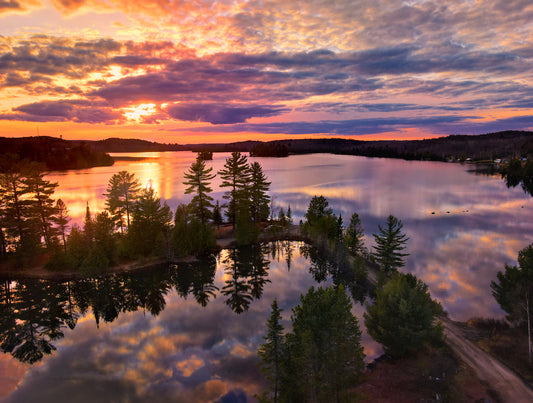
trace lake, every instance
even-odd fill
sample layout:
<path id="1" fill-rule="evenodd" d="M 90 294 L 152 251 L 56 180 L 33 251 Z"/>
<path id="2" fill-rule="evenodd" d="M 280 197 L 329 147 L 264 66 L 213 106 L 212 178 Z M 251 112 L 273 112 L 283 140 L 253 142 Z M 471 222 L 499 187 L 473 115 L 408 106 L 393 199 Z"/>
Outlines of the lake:
<path id="1" fill-rule="evenodd" d="M 112 400 L 123 401 L 247 401 L 265 386 L 257 370 L 256 348 L 261 343 L 272 300 L 276 297 L 284 311 L 285 326 L 289 325 L 290 309 L 298 303 L 299 295 L 317 283 L 310 268 L 313 263 L 300 251 L 304 244 L 284 243 L 259 253 L 265 262 L 261 273 L 254 269 L 240 280 L 231 273 L 231 251 L 225 251 L 202 270 L 184 265 L 123 277 L 87 279 L 86 284 L 34 282 L 5 282 L 2 294 L 10 294 L 19 316 L 14 324 L 22 332 L 32 330 L 32 315 L 36 314 L 46 330 L 41 336 L 57 349 L 30 364 L 7 354 L 0 355 L 0 394 L 8 401 L 62 401 L 67 396 L 74 401 Z M 318 154 L 282 158 L 249 158 L 260 162 L 271 183 L 274 211 L 290 206 L 296 223 L 303 217 L 312 195 L 325 195 L 336 214 L 341 213 L 346 224 L 353 212 L 358 212 L 365 230 L 367 247 L 372 247 L 372 236 L 390 213 L 400 218 L 410 239 L 407 245 L 408 259 L 404 270 L 420 277 L 454 320 L 465 320 L 473 316 L 502 317 L 503 313 L 490 295 L 490 282 L 506 263 L 514 265 L 518 251 L 533 241 L 533 199 L 519 188 L 508 189 L 499 177 L 472 174 L 467 165 Z M 103 194 L 110 176 L 121 170 L 127 170 L 136 174 L 142 184 L 151 184 L 172 209 L 190 200 L 190 195 L 184 195 L 183 174 L 195 159 L 195 154 L 187 152 L 131 154 L 111 167 L 52 173 L 47 179 L 60 182 L 55 194 L 69 206 L 73 222 L 82 222 L 87 202 L 93 212 L 104 208 Z M 231 289 L 231 280 L 246 282 L 246 295 L 239 299 Z M 217 153 L 207 165 L 219 171 L 229 154 Z M 379 347 L 364 335 L 365 352 L 370 358 L 380 353 Z M 221 201 L 223 193 L 216 178 L 213 184 L 215 198 Z M 354 312 L 362 323 L 363 307 L 354 303 Z M 50 349 L 43 343 L 41 349 Z"/>

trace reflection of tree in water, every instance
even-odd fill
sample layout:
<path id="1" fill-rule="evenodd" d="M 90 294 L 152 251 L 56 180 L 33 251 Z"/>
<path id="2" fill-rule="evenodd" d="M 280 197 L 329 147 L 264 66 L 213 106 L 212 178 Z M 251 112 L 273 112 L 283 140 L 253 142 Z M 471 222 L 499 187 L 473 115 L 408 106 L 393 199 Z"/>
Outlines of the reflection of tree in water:
<path id="1" fill-rule="evenodd" d="M 178 293 L 181 297 L 186 298 L 191 292 L 199 304 L 204 307 L 208 304 L 210 298 L 216 298 L 216 293 L 219 289 L 214 285 L 214 281 L 216 272 L 216 256 L 211 254 L 200 257 L 198 261 L 193 264 L 181 264 L 177 266 L 176 272 L 172 275 L 172 280 Z"/>
<path id="2" fill-rule="evenodd" d="M 50 354 L 55 348 L 52 342 L 65 336 L 62 329 L 67 326 L 74 328 L 77 316 L 70 311 L 67 288 L 65 283 L 52 283 L 44 281 L 28 281 L 23 284 L 4 281 L 1 287 L 0 315 L 1 319 L 0 326 L 0 348 L 5 352 L 9 353 L 22 362 L 33 363 L 39 361 L 46 354 Z"/>
<path id="3" fill-rule="evenodd" d="M 533 197 L 533 160 L 529 159 L 524 165 L 519 159 L 512 159 L 507 166 L 503 169 L 501 174 L 508 188 L 513 187 L 520 185 L 525 192 Z"/>
<path id="4" fill-rule="evenodd" d="M 326 250 L 306 244 L 300 248 L 302 255 L 311 261 L 310 272 L 318 283 L 325 282 L 330 275 L 333 283 L 338 286 L 342 284 L 346 289 L 350 290 L 353 300 L 363 304 L 371 289 L 370 283 L 368 282 L 366 272 L 366 263 L 361 257 L 351 257 L 345 248 L 341 245 L 337 246 L 334 250 Z"/>
<path id="5" fill-rule="evenodd" d="M 74 329 L 79 315 L 92 310 L 97 324 L 102 320 L 109 323 L 117 318 L 121 312 L 135 311 L 139 309 L 145 309 L 153 315 L 158 315 L 165 307 L 165 296 L 172 287 L 170 270 L 162 267 L 150 271 L 131 274 L 127 273 L 74 280 L 63 282 L 44 280 L 35 280 L 5 281 L 0 284 L 0 347 L 3 352 L 8 353 L 22 362 L 35 363 L 55 350 L 53 342 L 64 337 L 64 328 Z"/>
<path id="6" fill-rule="evenodd" d="M 226 283 L 221 292 L 223 295 L 228 297 L 226 303 L 234 312 L 239 314 L 249 309 L 249 306 L 253 298 L 259 299 L 262 295 L 264 286 L 268 281 L 268 270 L 270 262 L 267 258 L 269 250 L 268 245 L 258 244 L 229 250 L 227 255 L 223 262 L 226 266 L 225 271 L 227 275 Z"/>

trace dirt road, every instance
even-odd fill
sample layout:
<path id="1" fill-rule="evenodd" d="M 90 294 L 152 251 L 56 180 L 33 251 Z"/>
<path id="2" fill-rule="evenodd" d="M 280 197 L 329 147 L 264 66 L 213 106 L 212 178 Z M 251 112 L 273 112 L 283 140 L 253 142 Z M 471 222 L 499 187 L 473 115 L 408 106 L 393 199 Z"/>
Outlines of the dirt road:
<path id="1" fill-rule="evenodd" d="M 516 403 L 529 402 L 533 402 L 533 391 L 511 370 L 470 341 L 464 338 L 459 328 L 448 319 L 442 321 L 445 328 L 446 341 L 458 356 L 468 365 L 474 370 L 479 379 L 487 383 L 491 389 L 497 392 L 503 402 Z"/>

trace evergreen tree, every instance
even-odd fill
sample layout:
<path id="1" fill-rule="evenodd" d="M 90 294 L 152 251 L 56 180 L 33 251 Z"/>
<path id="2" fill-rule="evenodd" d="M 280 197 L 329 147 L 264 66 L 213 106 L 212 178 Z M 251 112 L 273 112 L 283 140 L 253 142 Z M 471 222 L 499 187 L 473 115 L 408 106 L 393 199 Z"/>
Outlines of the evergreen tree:
<path id="1" fill-rule="evenodd" d="M 286 217 L 288 223 L 291 224 L 293 223 L 291 207 L 290 204 L 289 204 L 287 212 Z"/>
<path id="2" fill-rule="evenodd" d="M 53 234 L 53 225 L 55 210 L 54 205 L 54 201 L 51 197 L 59 183 L 53 183 L 44 179 L 43 166 L 37 165 L 33 165 L 26 178 L 26 184 L 32 195 L 30 203 L 30 214 L 40 228 L 40 232 L 47 248 L 51 247 L 51 242 Z"/>
<path id="3" fill-rule="evenodd" d="M 497 276 L 497 282 L 491 281 L 492 294 L 503 310 L 508 314 L 507 319 L 516 324 L 521 324 L 526 323 L 528 331 L 528 350 L 529 360 L 531 363 L 532 357 L 532 351 L 531 328 L 532 306 L 531 298 L 533 298 L 533 243 L 518 252 L 518 266 L 505 265 L 505 272 L 498 271 Z"/>
<path id="4" fill-rule="evenodd" d="M 310 201 L 307 211 L 305 215 L 307 221 L 311 226 L 318 222 L 321 218 L 333 215 L 333 210 L 329 206 L 327 199 L 323 196 L 314 196 Z"/>
<path id="5" fill-rule="evenodd" d="M 237 211 L 236 222 L 235 237 L 237 241 L 238 245 L 248 245 L 256 241 L 259 231 L 252 221 L 249 205 L 251 203 L 246 199 L 242 199 L 239 204 L 239 208 Z"/>
<path id="6" fill-rule="evenodd" d="M 266 177 L 263 172 L 261 165 L 257 162 L 255 162 L 250 165 L 251 178 L 249 194 L 250 196 L 250 207 L 252 219 L 254 224 L 259 222 L 264 221 L 268 218 L 269 210 L 270 197 L 268 194 L 271 182 L 268 182 Z"/>
<path id="7" fill-rule="evenodd" d="M 123 230 L 123 226 L 124 214 L 126 217 L 127 226 L 129 229 L 131 212 L 134 203 L 137 198 L 140 191 L 140 185 L 134 174 L 125 171 L 121 171 L 112 176 L 109 180 L 105 195 L 106 199 L 106 204 L 111 215 L 116 224 Z"/>
<path id="8" fill-rule="evenodd" d="M 30 198 L 31 192 L 26 179 L 29 168 L 24 164 L 17 164 L 12 170 L 5 173 L 0 174 L 0 187 L 3 200 L 3 225 L 5 230 L 7 241 L 13 245 L 17 251 L 21 252 L 25 255 L 31 255 L 38 245 L 38 238 L 39 230 L 36 231 L 36 224 L 35 219 L 32 219 Z"/>
<path id="9" fill-rule="evenodd" d="M 189 205 L 191 214 L 199 220 L 201 224 L 205 226 L 212 215 L 211 211 L 213 198 L 208 194 L 212 192 L 210 185 L 210 182 L 216 175 L 211 173 L 213 168 L 206 168 L 204 160 L 199 157 L 191 166 L 188 171 L 184 175 L 185 180 L 183 183 L 188 186 L 184 194 L 196 193 Z"/>
<path id="10" fill-rule="evenodd" d="M 361 335 L 357 319 L 351 312 L 351 303 L 342 286 L 316 290 L 312 287 L 305 296 L 301 296 L 301 304 L 294 308 L 292 318 L 293 332 L 286 335 L 282 385 L 280 396 L 283 401 L 339 402 L 350 400 L 349 391 L 360 379 L 365 369 L 363 347 L 360 345 Z"/>
<path id="11" fill-rule="evenodd" d="M 218 199 L 213 209 L 213 222 L 217 227 L 218 228 L 222 223 L 223 222 L 219 204 Z"/>
<path id="12" fill-rule="evenodd" d="M 213 250 L 216 246 L 216 240 L 211 225 L 202 225 L 198 219 L 190 215 L 187 206 L 181 204 L 176 208 L 174 229 L 172 231 L 171 240 L 174 251 L 178 256 L 198 255 L 202 255 Z"/>
<path id="13" fill-rule="evenodd" d="M 350 220 L 350 223 L 346 231 L 344 238 L 344 242 L 346 246 L 353 255 L 362 255 L 366 253 L 366 249 L 364 245 L 364 233 L 360 218 L 357 213 L 353 213 Z"/>
<path id="14" fill-rule="evenodd" d="M 133 207 L 132 214 L 132 222 L 128 232 L 128 236 L 131 242 L 132 250 L 136 254 L 143 256 L 152 254 L 159 255 L 167 250 L 167 244 L 172 216 L 170 209 L 166 203 L 161 204 L 161 199 L 158 197 L 153 189 L 142 190 L 139 196 Z"/>
<path id="15" fill-rule="evenodd" d="M 386 283 L 383 287 L 377 289 L 375 304 L 367 307 L 367 311 L 364 315 L 366 327 L 372 338 L 382 344 L 386 352 L 394 357 L 403 357 L 413 353 L 428 342 L 441 342 L 443 335 L 443 328 L 437 317 L 442 313 L 442 306 L 431 299 L 427 285 L 411 274 L 396 273 Z"/>
<path id="16" fill-rule="evenodd" d="M 326 198 L 322 196 L 314 196 L 310 201 L 307 212 L 305 216 L 307 220 L 303 228 L 306 233 L 337 242 L 339 231 L 338 218 L 333 214 L 333 210 L 329 206 L 329 204 Z"/>
<path id="17" fill-rule="evenodd" d="M 223 169 L 218 172 L 222 179 L 221 187 L 230 189 L 223 196 L 228 202 L 223 206 L 226 207 L 226 214 L 234 229 L 236 222 L 238 210 L 243 207 L 241 205 L 244 200 L 248 200 L 248 186 L 250 182 L 250 169 L 247 163 L 247 158 L 239 152 L 233 152 L 231 157 L 227 159 Z"/>
<path id="18" fill-rule="evenodd" d="M 281 375 L 281 368 L 283 356 L 283 346 L 284 340 L 283 331 L 283 327 L 281 323 L 281 315 L 282 309 L 278 307 L 277 301 L 275 298 L 271 306 L 272 309 L 270 317 L 267 322 L 267 334 L 264 338 L 265 342 L 258 348 L 258 354 L 262 361 L 262 370 L 273 387 L 273 402 L 277 403 L 278 399 L 279 384 Z"/>
<path id="19" fill-rule="evenodd" d="M 94 221 L 92 217 L 88 201 L 87 200 L 86 207 L 86 212 L 84 220 L 83 233 L 85 240 L 87 248 L 90 249 L 94 240 Z"/>
<path id="20" fill-rule="evenodd" d="M 57 231 L 62 239 L 65 253 L 67 252 L 66 233 L 67 227 L 70 220 L 69 211 L 62 199 L 58 199 L 55 205 L 55 215 L 54 220 L 57 226 Z"/>
<path id="21" fill-rule="evenodd" d="M 405 266 L 405 262 L 404 257 L 408 256 L 408 254 L 400 252 L 405 249 L 405 245 L 408 240 L 408 237 L 402 233 L 403 226 L 402 221 L 390 214 L 387 220 L 387 226 L 384 230 L 381 226 L 378 226 L 379 230 L 379 234 L 374 234 L 375 242 L 376 242 L 375 251 L 373 254 L 380 266 L 381 274 L 386 277 L 399 268 Z"/>

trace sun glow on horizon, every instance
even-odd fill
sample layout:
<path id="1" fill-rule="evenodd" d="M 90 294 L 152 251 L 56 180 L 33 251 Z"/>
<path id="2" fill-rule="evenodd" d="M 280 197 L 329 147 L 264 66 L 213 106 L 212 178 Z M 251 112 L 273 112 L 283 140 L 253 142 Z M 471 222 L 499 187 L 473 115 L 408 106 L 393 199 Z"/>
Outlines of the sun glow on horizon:
<path id="1" fill-rule="evenodd" d="M 157 112 L 156 104 L 152 103 L 146 103 L 144 104 L 140 104 L 136 106 L 132 107 L 123 108 L 124 111 L 125 109 L 124 116 L 131 120 L 141 122 L 143 118 L 154 114 Z"/>

